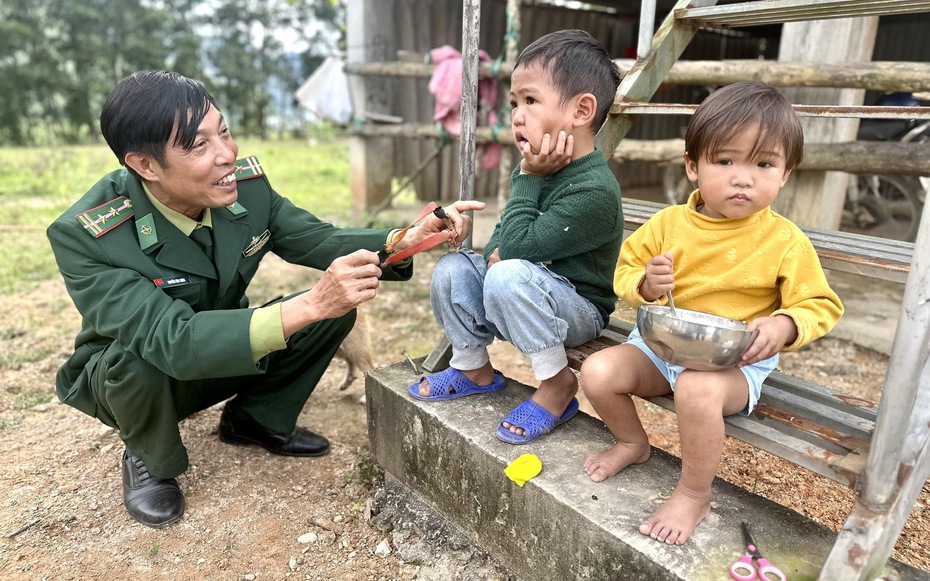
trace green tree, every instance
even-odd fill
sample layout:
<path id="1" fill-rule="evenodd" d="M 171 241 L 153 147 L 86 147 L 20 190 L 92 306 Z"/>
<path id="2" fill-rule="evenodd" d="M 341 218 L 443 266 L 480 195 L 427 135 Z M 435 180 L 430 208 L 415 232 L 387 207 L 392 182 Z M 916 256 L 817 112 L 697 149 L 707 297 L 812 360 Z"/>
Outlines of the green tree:
<path id="1" fill-rule="evenodd" d="M 47 5 L 29 0 L 5 0 L 0 6 L 0 77 L 3 81 L 0 85 L 0 141 L 19 145 L 31 142 L 38 130 L 37 126 L 43 118 L 44 103 L 50 99 L 49 94 L 53 94 L 56 81 L 56 56 L 47 45 L 44 32 L 47 20 Z"/>
<path id="2" fill-rule="evenodd" d="M 207 42 L 208 59 L 213 68 L 212 81 L 215 95 L 223 104 L 224 112 L 238 133 L 266 138 L 268 133 L 267 120 L 271 103 L 268 84 L 272 78 L 286 73 L 285 48 L 280 39 L 281 32 L 293 26 L 296 16 L 294 9 L 284 0 L 220 0 L 212 19 L 215 33 Z"/>
<path id="3" fill-rule="evenodd" d="M 99 0 L 76 2 L 69 0 L 49 0 L 61 18 L 61 34 L 57 51 L 67 59 L 66 77 L 71 83 L 64 89 L 66 93 L 64 115 L 75 133 L 66 137 L 77 140 L 86 134 L 97 136 L 97 117 L 107 92 L 120 80 L 132 72 L 147 69 L 164 69 L 179 56 L 183 65 L 190 70 L 184 72 L 195 76 L 200 73 L 199 60 L 191 56 L 189 44 L 194 32 L 186 19 L 186 13 L 194 9 L 190 0 L 157 3 L 140 0 Z M 176 38 L 186 42 L 173 46 Z"/>
<path id="4" fill-rule="evenodd" d="M 207 43 L 208 59 L 213 68 L 211 88 L 223 103 L 224 111 L 238 133 L 266 138 L 269 131 L 269 117 L 273 114 L 286 115 L 297 105 L 293 95 L 299 86 L 326 57 L 345 42 L 345 0 L 217 0 L 215 12 L 211 19 L 213 33 Z M 286 97 L 286 103 L 274 103 L 271 86 Z M 285 37 L 296 44 L 287 46 L 282 41 Z"/>
<path id="5" fill-rule="evenodd" d="M 203 80 L 223 103 L 224 112 L 240 133 L 267 137 L 269 117 L 294 106 L 292 95 L 302 81 L 334 50 L 345 45 L 345 0 L 80 0 L 1 0 L 0 5 L 0 135 L 0 144 L 28 144 L 84 141 L 99 138 L 98 114 L 109 89 L 133 71 L 145 69 L 169 69 Z M 283 38 L 294 39 L 300 46 L 284 46 Z M 275 103 L 269 87 L 274 87 L 279 98 Z"/>
<path id="6" fill-rule="evenodd" d="M 324 59 L 335 51 L 345 52 L 347 42 L 346 5 L 345 0 L 287 0 L 296 7 L 303 18 L 303 30 L 310 31 L 306 38 L 308 45 L 308 49 L 301 53 L 301 77 L 306 80 L 322 63 Z"/>

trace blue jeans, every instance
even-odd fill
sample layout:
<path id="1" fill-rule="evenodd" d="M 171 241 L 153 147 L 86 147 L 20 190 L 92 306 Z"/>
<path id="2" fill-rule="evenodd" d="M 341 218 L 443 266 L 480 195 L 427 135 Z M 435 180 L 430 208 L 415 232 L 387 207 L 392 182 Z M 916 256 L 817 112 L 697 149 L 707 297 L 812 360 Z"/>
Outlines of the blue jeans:
<path id="1" fill-rule="evenodd" d="M 460 370 L 478 369 L 490 361 L 487 348 L 496 338 L 509 341 L 528 357 L 537 379 L 541 381 L 552 377 L 567 366 L 565 347 L 575 347 L 599 336 L 605 326 L 600 314 L 592 303 L 578 294 L 570 282 L 541 265 L 522 260 L 502 260 L 488 270 L 484 257 L 469 250 L 444 255 L 438 262 L 433 273 L 431 285 L 431 303 L 435 317 L 442 326 L 452 346 L 451 366 Z"/>

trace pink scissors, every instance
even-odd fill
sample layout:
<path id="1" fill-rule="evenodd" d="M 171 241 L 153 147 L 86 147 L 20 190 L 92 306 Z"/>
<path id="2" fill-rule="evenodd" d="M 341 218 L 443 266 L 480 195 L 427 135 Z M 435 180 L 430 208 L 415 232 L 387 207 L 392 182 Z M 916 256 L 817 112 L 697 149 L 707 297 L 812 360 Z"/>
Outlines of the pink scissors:
<path id="1" fill-rule="evenodd" d="M 732 564 L 729 570 L 731 577 L 738 581 L 751 581 L 757 579 L 764 581 L 787 581 L 786 575 L 778 568 L 763 557 L 759 551 L 746 522 L 741 523 L 744 540 L 747 547 L 746 554 L 740 559 Z M 755 559 L 759 571 L 752 565 Z"/>

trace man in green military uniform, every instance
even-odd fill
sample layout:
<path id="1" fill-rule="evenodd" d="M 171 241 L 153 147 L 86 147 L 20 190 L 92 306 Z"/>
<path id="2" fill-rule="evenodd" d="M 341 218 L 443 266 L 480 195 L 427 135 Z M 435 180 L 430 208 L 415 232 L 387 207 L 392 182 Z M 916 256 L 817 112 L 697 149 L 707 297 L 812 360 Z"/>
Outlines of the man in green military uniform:
<path id="1" fill-rule="evenodd" d="M 468 235 L 472 223 L 462 212 L 484 208 L 482 202 L 460 201 L 428 217 L 400 237 L 397 230 L 335 228 L 274 192 L 256 158 L 237 161 L 238 148 L 212 96 L 199 81 L 165 71 L 143 71 L 122 80 L 108 96 L 101 114 L 101 132 L 124 168 L 106 175 L 48 228 L 48 235 L 68 291 L 84 320 L 73 354 L 57 373 L 59 399 L 117 429 L 126 446 L 122 464 L 124 503 L 132 518 L 157 528 L 182 518 L 185 500 L 175 480 L 190 464 L 178 427 L 179 420 L 226 399 L 218 431 L 221 441 L 234 444 L 257 444 L 274 453 L 304 457 L 324 455 L 330 448 L 326 438 L 296 425 L 298 415 L 355 320 L 355 307 L 375 297 L 380 280 L 406 280 L 413 274 L 409 258 L 384 267 L 377 252 L 390 245 L 397 254 L 442 231 L 459 240 Z M 324 271 L 319 282 L 312 288 L 258 308 L 250 308 L 245 293 L 263 257 L 271 251 L 289 262 Z"/>

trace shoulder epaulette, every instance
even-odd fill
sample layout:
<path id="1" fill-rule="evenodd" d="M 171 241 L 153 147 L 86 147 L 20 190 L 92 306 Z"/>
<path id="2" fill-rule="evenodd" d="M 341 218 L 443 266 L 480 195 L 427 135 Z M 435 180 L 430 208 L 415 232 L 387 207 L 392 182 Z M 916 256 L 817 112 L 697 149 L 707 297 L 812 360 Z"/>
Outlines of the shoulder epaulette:
<path id="1" fill-rule="evenodd" d="M 264 172 L 256 157 L 252 156 L 235 161 L 237 168 L 235 174 L 237 181 L 250 179 L 252 178 L 264 176 Z"/>
<path id="2" fill-rule="evenodd" d="M 99 206 L 76 215 L 76 218 L 90 234 L 97 238 L 107 233 L 133 216 L 132 204 L 130 199 L 125 196 L 120 196 Z"/>

